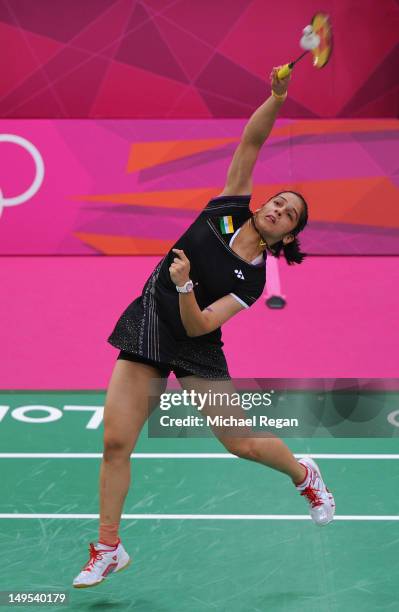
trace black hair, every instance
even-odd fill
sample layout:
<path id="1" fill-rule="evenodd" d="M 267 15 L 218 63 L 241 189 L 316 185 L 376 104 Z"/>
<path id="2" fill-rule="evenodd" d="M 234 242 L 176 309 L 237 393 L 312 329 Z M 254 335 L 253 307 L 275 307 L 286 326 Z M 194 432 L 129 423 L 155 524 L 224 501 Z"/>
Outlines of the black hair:
<path id="1" fill-rule="evenodd" d="M 301 201 L 303 205 L 303 209 L 299 217 L 297 225 L 290 233 L 290 234 L 294 235 L 294 240 L 287 244 L 284 244 L 282 240 L 270 247 L 268 247 L 272 254 L 277 258 L 279 258 L 282 250 L 287 263 L 287 264 L 291 265 L 295 263 L 300 264 L 307 257 L 306 253 L 301 252 L 300 247 L 300 242 L 297 236 L 305 227 L 308 221 L 308 206 L 306 200 L 300 193 L 290 190 L 286 190 L 275 194 L 272 198 L 285 193 L 291 193 L 297 196 Z"/>

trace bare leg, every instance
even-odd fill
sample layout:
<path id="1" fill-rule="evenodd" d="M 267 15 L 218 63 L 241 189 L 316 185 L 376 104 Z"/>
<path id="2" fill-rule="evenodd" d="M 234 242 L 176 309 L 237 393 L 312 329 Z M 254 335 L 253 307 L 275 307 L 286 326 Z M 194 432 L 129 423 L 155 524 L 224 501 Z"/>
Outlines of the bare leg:
<path id="1" fill-rule="evenodd" d="M 141 430 L 147 419 L 149 412 L 154 408 L 158 401 L 155 395 L 149 398 L 149 387 L 151 379 L 160 379 L 161 375 L 157 369 L 145 364 L 118 359 L 114 367 L 107 393 L 104 412 L 104 447 L 103 458 L 100 470 L 100 523 L 114 524 L 120 521 L 123 506 L 130 484 L 130 455 L 135 445 Z M 166 389 L 167 379 L 159 380 L 159 395 Z"/>
<path id="2" fill-rule="evenodd" d="M 227 430 L 219 427 L 212 427 L 214 433 L 226 448 L 233 454 L 243 458 L 257 462 L 284 473 L 290 477 L 295 484 L 301 483 L 306 478 L 306 468 L 298 462 L 290 450 L 282 440 L 271 435 L 267 437 L 244 436 L 240 437 L 230 431 L 230 436 Z M 203 393 L 211 391 L 215 393 L 237 393 L 231 381 L 217 381 L 191 376 L 179 378 L 182 388 L 189 390 L 193 389 L 198 392 Z M 205 406 L 202 410 L 203 414 L 213 416 L 224 414 L 226 409 L 221 410 L 219 407 Z M 236 406 L 230 409 L 230 413 L 235 410 L 234 416 L 244 418 L 249 416 L 241 408 Z"/>

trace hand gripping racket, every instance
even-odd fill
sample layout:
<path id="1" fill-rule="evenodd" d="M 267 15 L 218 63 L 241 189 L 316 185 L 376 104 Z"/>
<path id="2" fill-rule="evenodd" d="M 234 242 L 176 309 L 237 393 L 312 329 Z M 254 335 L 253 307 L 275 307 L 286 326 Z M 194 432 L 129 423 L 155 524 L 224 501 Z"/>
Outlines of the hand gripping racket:
<path id="1" fill-rule="evenodd" d="M 303 31 L 303 35 L 300 41 L 301 48 L 306 50 L 296 60 L 281 67 L 277 74 L 278 79 L 282 79 L 288 76 L 296 63 L 302 59 L 310 50 L 313 55 L 313 65 L 317 68 L 323 68 L 327 63 L 331 55 L 332 49 L 332 30 L 330 20 L 327 14 L 319 12 L 313 18 L 311 24 L 305 27 Z"/>

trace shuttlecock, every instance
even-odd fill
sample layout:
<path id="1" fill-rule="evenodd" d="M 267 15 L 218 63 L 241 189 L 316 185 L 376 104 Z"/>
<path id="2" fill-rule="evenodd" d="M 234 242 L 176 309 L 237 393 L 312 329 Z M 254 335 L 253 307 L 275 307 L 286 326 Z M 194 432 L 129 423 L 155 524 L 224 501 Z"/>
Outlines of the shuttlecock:
<path id="1" fill-rule="evenodd" d="M 303 35 L 300 41 L 300 45 L 302 49 L 306 50 L 310 50 L 314 49 L 318 47 L 320 43 L 320 38 L 317 34 L 313 32 L 313 28 L 310 24 L 303 29 Z"/>

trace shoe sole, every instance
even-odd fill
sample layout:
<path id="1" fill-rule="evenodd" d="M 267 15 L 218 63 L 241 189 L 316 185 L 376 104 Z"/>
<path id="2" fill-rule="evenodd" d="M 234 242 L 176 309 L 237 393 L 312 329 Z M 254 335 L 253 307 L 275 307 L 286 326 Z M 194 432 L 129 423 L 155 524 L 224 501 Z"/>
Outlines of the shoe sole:
<path id="1" fill-rule="evenodd" d="M 306 457 L 306 465 L 310 464 L 311 466 L 317 473 L 324 484 L 325 487 L 331 502 L 332 502 L 333 507 L 332 508 L 332 514 L 330 520 L 327 521 L 323 523 L 314 523 L 321 527 L 325 526 L 329 524 L 334 520 L 335 510 L 335 501 L 333 496 L 325 484 L 319 468 L 315 461 L 310 457 Z"/>
<path id="2" fill-rule="evenodd" d="M 97 586 L 103 583 L 109 575 L 115 574 L 122 571 L 126 569 L 130 566 L 132 562 L 132 558 L 129 558 L 129 561 L 122 567 L 109 574 L 101 580 L 97 582 L 90 584 L 78 584 L 76 585 L 72 584 L 73 588 L 89 588 Z"/>

